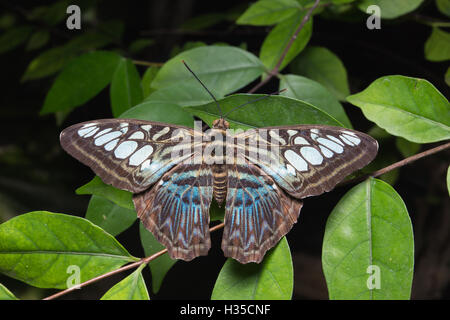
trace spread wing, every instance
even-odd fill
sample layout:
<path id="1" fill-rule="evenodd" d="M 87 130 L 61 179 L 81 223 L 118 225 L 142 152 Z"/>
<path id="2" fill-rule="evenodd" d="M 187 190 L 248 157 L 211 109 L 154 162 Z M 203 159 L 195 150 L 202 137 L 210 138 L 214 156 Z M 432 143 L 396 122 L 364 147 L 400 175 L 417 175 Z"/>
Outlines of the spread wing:
<path id="1" fill-rule="evenodd" d="M 163 174 L 182 161 L 192 156 L 194 147 L 193 140 L 195 131 L 189 128 L 161 123 L 129 119 L 104 119 L 81 123 L 71 126 L 62 131 L 60 138 L 61 145 L 65 151 L 89 167 L 105 182 L 115 187 L 137 193 L 144 190 L 161 178 Z"/>
<path id="2" fill-rule="evenodd" d="M 339 127 L 312 125 L 273 127 L 250 130 L 236 136 L 238 153 L 240 148 L 244 159 L 260 167 L 264 172 L 272 177 L 274 181 L 290 195 L 299 199 L 320 194 L 331 190 L 349 174 L 363 167 L 372 161 L 377 154 L 378 144 L 376 140 L 364 133 Z"/>
<path id="3" fill-rule="evenodd" d="M 256 166 L 250 163 L 228 165 L 228 185 L 224 223 L 225 223 L 222 241 L 222 249 L 226 257 L 231 257 L 242 263 L 255 262 L 261 262 L 267 250 L 273 247 L 292 227 L 296 222 L 302 206 L 302 202 L 290 197 L 280 188 L 276 184 L 273 179 Z"/>

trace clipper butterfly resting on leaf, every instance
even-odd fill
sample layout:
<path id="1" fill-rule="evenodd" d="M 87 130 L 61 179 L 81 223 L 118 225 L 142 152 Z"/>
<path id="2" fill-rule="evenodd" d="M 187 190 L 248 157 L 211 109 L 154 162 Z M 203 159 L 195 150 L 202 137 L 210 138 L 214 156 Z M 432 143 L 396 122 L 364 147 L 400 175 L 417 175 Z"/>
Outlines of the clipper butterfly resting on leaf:
<path id="1" fill-rule="evenodd" d="M 225 208 L 222 248 L 226 257 L 231 257 L 242 263 L 261 262 L 267 250 L 273 247 L 292 227 L 299 215 L 302 203 L 299 199 L 320 194 L 331 190 L 350 173 L 365 166 L 375 157 L 378 147 L 377 141 L 366 134 L 344 128 L 320 125 L 301 125 L 260 128 L 234 134 L 230 133 L 226 115 L 214 121 L 213 128 L 205 132 L 186 127 L 157 122 L 128 119 L 107 119 L 91 121 L 74 125 L 64 130 L 60 137 L 62 147 L 71 155 L 91 168 L 105 183 L 134 193 L 133 199 L 138 216 L 159 242 L 166 246 L 171 257 L 188 261 L 198 256 L 206 255 L 211 245 L 209 231 L 209 209 L 213 198 Z M 197 76 L 193 73 L 202 86 L 209 92 Z"/>

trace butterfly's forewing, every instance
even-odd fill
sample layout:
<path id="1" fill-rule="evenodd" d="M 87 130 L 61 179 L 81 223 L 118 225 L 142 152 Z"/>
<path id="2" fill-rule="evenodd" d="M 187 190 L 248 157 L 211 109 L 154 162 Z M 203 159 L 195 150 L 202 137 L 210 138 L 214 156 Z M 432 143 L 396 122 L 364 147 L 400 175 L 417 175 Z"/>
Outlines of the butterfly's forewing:
<path id="1" fill-rule="evenodd" d="M 276 183 L 292 196 L 299 199 L 320 194 L 331 190 L 349 174 L 363 167 L 372 161 L 376 155 L 378 148 L 377 141 L 364 133 L 339 127 L 311 125 L 302 126 L 274 127 L 257 129 L 252 131 L 243 133 L 246 143 L 245 148 L 250 148 L 256 139 L 261 144 L 266 146 L 267 152 L 262 148 L 258 148 L 259 154 L 249 153 L 247 160 L 257 165 L 274 179 Z"/>
<path id="2" fill-rule="evenodd" d="M 274 246 L 292 227 L 297 220 L 301 208 L 303 203 L 286 195 L 274 182 L 269 176 L 256 166 L 250 163 L 228 165 L 228 177 L 224 233 L 222 240 L 222 246 L 225 256 L 231 257 L 242 263 L 255 262 L 260 263 L 267 250 Z"/>
<path id="3" fill-rule="evenodd" d="M 133 198 L 138 215 L 146 228 L 152 232 L 157 240 L 167 247 L 169 255 L 175 259 L 182 259 L 188 261 L 200 255 L 206 255 L 210 247 L 209 224 L 209 208 L 212 200 L 213 180 L 211 166 L 203 164 L 192 164 L 190 159 L 180 164 L 164 175 L 158 183 L 150 190 L 134 196 Z"/>
<path id="4" fill-rule="evenodd" d="M 189 128 L 161 123 L 137 120 L 119 119 L 104 119 L 76 124 L 64 130 L 60 136 L 61 145 L 69 154 L 88 166 L 105 182 L 115 187 L 137 193 L 146 189 L 160 178 L 166 172 L 178 163 L 191 156 L 193 154 L 189 152 L 177 157 L 173 157 L 172 153 L 175 147 L 179 148 L 186 144 L 192 144 L 193 130 Z M 194 150 L 189 147 L 182 150 Z"/>

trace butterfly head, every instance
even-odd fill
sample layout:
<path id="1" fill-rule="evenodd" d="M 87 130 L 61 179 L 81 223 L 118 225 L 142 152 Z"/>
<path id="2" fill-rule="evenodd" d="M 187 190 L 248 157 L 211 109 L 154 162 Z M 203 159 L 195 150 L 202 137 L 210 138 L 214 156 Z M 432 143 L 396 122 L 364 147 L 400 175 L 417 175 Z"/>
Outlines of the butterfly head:
<path id="1" fill-rule="evenodd" d="M 229 129 L 230 126 L 228 122 L 223 118 L 220 118 L 213 121 L 213 128 L 218 129 Z"/>

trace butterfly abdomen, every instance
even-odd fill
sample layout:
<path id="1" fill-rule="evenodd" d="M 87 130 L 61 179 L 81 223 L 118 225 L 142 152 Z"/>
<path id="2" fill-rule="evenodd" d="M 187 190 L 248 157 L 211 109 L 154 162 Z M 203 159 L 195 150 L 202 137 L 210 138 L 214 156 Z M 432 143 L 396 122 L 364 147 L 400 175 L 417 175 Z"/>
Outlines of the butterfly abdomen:
<path id="1" fill-rule="evenodd" d="M 219 205 L 219 207 L 224 200 L 226 196 L 227 190 L 227 172 L 226 165 L 224 164 L 216 164 L 212 166 L 212 170 L 214 179 L 213 184 L 213 193 L 214 197 Z"/>

